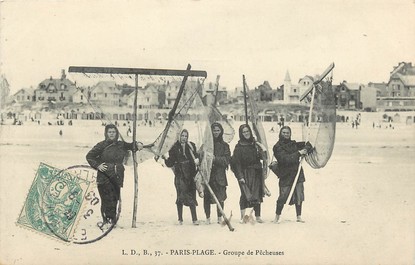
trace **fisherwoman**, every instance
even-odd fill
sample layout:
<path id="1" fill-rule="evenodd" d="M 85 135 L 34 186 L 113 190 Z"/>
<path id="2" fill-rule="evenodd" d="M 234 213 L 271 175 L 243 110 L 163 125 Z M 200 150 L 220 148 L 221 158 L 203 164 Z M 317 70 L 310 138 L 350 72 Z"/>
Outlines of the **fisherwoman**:
<path id="1" fill-rule="evenodd" d="M 98 143 L 86 154 L 86 159 L 91 167 L 97 169 L 97 186 L 101 200 L 101 213 L 104 225 L 105 224 L 115 225 L 117 221 L 117 205 L 120 198 L 120 190 L 123 186 L 124 176 L 124 167 L 123 162 L 128 153 L 127 151 L 141 150 L 143 147 L 142 143 L 138 142 L 134 144 L 118 140 L 119 136 L 119 132 L 116 126 L 111 124 L 105 126 L 105 140 Z"/>
<path id="2" fill-rule="evenodd" d="M 287 200 L 299 167 L 300 165 L 299 158 L 311 151 L 312 147 L 309 143 L 305 144 L 304 142 L 297 142 L 291 139 L 291 128 L 288 126 L 283 126 L 280 131 L 279 136 L 279 141 L 274 145 L 273 150 L 274 155 L 278 163 L 279 170 L 278 174 L 279 180 L 279 195 L 276 206 L 276 216 L 274 222 L 279 223 L 283 207 Z M 302 209 L 302 203 L 304 200 L 304 188 L 305 176 L 302 168 L 301 168 L 296 186 L 292 197 L 289 203 L 289 206 L 295 204 L 297 217 L 297 222 L 304 222 L 301 217 Z"/>
<path id="3" fill-rule="evenodd" d="M 226 171 L 229 165 L 230 161 L 231 154 L 229 146 L 223 139 L 224 129 L 220 123 L 215 122 L 211 126 L 212 133 L 214 142 L 214 156 L 209 182 L 209 184 L 218 200 L 223 210 L 224 208 L 224 201 L 227 199 L 226 188 L 228 184 L 226 175 Z M 204 209 L 206 217 L 206 223 L 210 224 L 211 205 L 216 203 L 214 199 L 210 193 L 206 192 L 204 196 Z M 222 222 L 222 214 L 217 206 L 217 221 L 220 225 Z"/>
<path id="4" fill-rule="evenodd" d="M 196 207 L 198 204 L 196 198 L 196 189 L 195 178 L 197 171 L 197 167 L 199 164 L 199 157 L 196 151 L 196 147 L 194 143 L 188 141 L 189 134 L 187 130 L 183 129 L 180 134 L 178 140 L 168 152 L 168 158 L 161 156 L 164 158 L 166 166 L 173 167 L 175 177 L 174 181 L 177 197 L 176 202 L 178 217 L 178 221 L 181 226 L 183 223 L 183 207 L 184 205 L 189 207 L 191 212 L 192 221 L 194 225 L 200 225 L 197 218 Z"/>
<path id="5" fill-rule="evenodd" d="M 264 180 L 261 161 L 263 158 L 263 153 L 256 143 L 250 125 L 244 124 L 239 127 L 239 137 L 240 139 L 235 147 L 231 161 L 231 168 L 237 179 L 241 190 L 241 194 L 239 203 L 241 212 L 241 223 L 245 222 L 244 220 L 246 208 L 251 208 L 252 206 L 255 213 L 256 221 L 259 223 L 263 223 L 261 216 L 261 203 L 263 202 L 264 192 Z"/>

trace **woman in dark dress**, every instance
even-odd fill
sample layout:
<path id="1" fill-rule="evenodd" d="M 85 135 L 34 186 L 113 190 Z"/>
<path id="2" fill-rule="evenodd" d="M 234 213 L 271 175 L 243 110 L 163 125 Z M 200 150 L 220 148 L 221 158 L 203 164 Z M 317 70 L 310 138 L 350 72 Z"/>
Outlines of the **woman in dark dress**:
<path id="1" fill-rule="evenodd" d="M 184 129 L 180 134 L 179 139 L 172 147 L 169 151 L 169 158 L 162 157 L 165 159 L 165 164 L 169 167 L 173 167 L 175 177 L 174 182 L 177 195 L 176 201 L 179 225 L 183 224 L 183 205 L 187 206 L 190 208 L 193 224 L 198 225 L 199 224 L 197 218 L 196 207 L 198 204 L 196 198 L 196 189 L 195 178 L 199 161 L 198 155 L 196 152 L 196 147 L 194 143 L 188 141 L 188 131 Z"/>
<path id="2" fill-rule="evenodd" d="M 254 207 L 255 214 L 257 223 L 263 223 L 261 217 L 261 204 L 263 200 L 264 192 L 264 180 L 262 170 L 262 165 L 261 161 L 262 157 L 262 152 L 256 143 L 249 125 L 244 124 L 239 127 L 239 137 L 240 139 L 235 147 L 231 161 L 231 167 L 238 181 L 241 191 L 240 201 L 239 201 L 241 213 L 241 223 L 244 223 L 244 219 L 246 208 Z"/>
<path id="3" fill-rule="evenodd" d="M 128 143 L 118 140 L 119 132 L 116 126 L 111 124 L 105 126 L 105 140 L 98 143 L 87 153 L 86 158 L 90 166 L 97 169 L 97 186 L 101 200 L 101 213 L 104 225 L 108 223 L 114 225 L 117 221 L 117 215 L 116 210 L 118 202 L 120 198 L 120 190 L 123 186 L 124 176 L 124 167 L 123 162 L 128 153 L 127 150 L 133 150 L 134 146 L 133 143 Z M 136 142 L 135 150 L 142 150 L 142 143 Z"/>
<path id="4" fill-rule="evenodd" d="M 211 125 L 212 134 L 214 141 L 214 157 L 210 177 L 209 184 L 218 200 L 223 210 L 224 208 L 224 201 L 227 199 L 226 188 L 228 184 L 227 181 L 226 171 L 230 162 L 230 158 L 231 154 L 229 146 L 223 139 L 223 135 L 224 131 L 222 125 L 216 122 Z M 216 203 L 214 199 L 210 193 L 206 192 L 204 196 L 204 209 L 206 216 L 206 223 L 210 224 L 211 205 Z M 218 223 L 222 223 L 222 215 L 218 207 L 217 210 Z"/>
<path id="5" fill-rule="evenodd" d="M 311 146 L 308 142 L 307 146 L 304 142 L 297 142 L 291 139 L 291 127 L 285 126 L 281 128 L 279 135 L 279 141 L 274 145 L 273 150 L 274 155 L 278 163 L 279 170 L 278 174 L 279 180 L 279 196 L 277 201 L 275 223 L 279 223 L 282 210 L 287 200 L 296 175 L 298 170 L 300 157 L 306 155 L 311 150 Z M 302 203 L 304 200 L 304 187 L 303 183 L 305 180 L 303 169 L 301 168 L 295 189 L 289 205 L 296 205 L 297 222 L 303 222 L 301 217 Z"/>

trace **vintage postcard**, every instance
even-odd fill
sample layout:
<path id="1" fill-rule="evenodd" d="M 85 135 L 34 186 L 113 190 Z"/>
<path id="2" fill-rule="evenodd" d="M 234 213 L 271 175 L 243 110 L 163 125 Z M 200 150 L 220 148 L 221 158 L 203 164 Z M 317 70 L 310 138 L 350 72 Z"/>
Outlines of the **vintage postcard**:
<path id="1" fill-rule="evenodd" d="M 63 264 L 409 264 L 415 263 L 415 70 L 415 2 L 411 0 L 347 1 L 305 0 L 226 1 L 186 0 L 90 1 L 2 0 L 0 6 L 0 264 L 32 265 L 52 263 Z"/>

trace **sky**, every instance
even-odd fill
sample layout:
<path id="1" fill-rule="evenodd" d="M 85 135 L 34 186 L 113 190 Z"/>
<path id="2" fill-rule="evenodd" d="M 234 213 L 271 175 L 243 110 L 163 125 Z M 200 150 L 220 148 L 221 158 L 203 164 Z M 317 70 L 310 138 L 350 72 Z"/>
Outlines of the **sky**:
<path id="1" fill-rule="evenodd" d="M 217 75 L 221 75 L 220 84 L 229 90 L 242 85 L 242 74 L 246 76 L 247 84 L 252 88 L 267 80 L 273 88 L 282 85 L 287 71 L 295 84 L 302 76 L 321 74 L 333 61 L 335 65 L 333 76 L 335 84 L 343 81 L 364 83 L 388 81 L 390 72 L 398 63 L 403 61 L 415 63 L 415 0 L 379 0 L 375 1 L 337 0 L 273 0 L 251 1 L 185 0 L 175 1 L 161 0 L 149 1 L 103 0 L 97 1 L 41 0 L 18 1 L 0 0 L 0 72 L 9 81 L 11 94 L 25 87 L 36 86 L 43 80 L 52 76 L 56 78 L 60 77 L 61 69 L 67 70 L 70 65 L 87 66 L 184 69 L 189 62 L 194 70 L 207 70 L 209 81 L 214 82 Z"/>

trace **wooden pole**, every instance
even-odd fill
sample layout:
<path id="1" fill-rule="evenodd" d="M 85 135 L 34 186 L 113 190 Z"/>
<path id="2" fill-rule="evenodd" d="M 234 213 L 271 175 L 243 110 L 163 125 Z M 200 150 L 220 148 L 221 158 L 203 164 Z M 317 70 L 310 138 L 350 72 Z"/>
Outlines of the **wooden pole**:
<path id="1" fill-rule="evenodd" d="M 158 69 L 134 68 L 129 68 L 107 67 L 98 67 L 76 66 L 70 66 L 68 72 L 86 73 L 109 74 L 142 75 L 157 75 L 176 76 L 180 76 L 203 77 L 207 77 L 207 71 L 194 70 L 190 71 L 184 70 Z"/>
<path id="2" fill-rule="evenodd" d="M 135 90 L 134 105 L 133 116 L 134 114 L 133 127 L 133 149 L 132 153 L 133 157 L 133 161 L 134 165 L 133 164 L 134 176 L 134 198 L 133 211 L 132 224 L 132 228 L 136 228 L 136 220 L 138 204 L 138 173 L 137 169 L 136 148 L 136 139 L 137 117 L 137 107 L 138 85 L 138 74 L 135 74 Z"/>
<path id="3" fill-rule="evenodd" d="M 305 158 L 301 157 L 299 163 L 299 164 L 295 178 L 292 186 L 291 187 L 289 195 L 285 204 L 289 204 L 289 202 L 290 202 L 296 187 L 296 186 L 302 166 L 302 163 L 304 159 Z M 314 87 L 312 90 L 312 96 L 310 106 L 309 117 L 307 126 L 309 127 L 311 125 L 311 121 L 313 105 L 314 101 L 315 93 L 316 88 Z M 305 142 L 307 142 L 309 137 L 309 133 L 307 133 L 306 137 Z"/>
<path id="4" fill-rule="evenodd" d="M 156 161 L 159 159 L 159 155 L 163 155 L 164 154 L 160 154 L 161 150 L 161 148 L 164 144 L 165 140 L 166 137 L 174 117 L 176 111 L 178 106 L 179 100 L 181 98 L 184 91 L 185 85 L 189 76 L 185 73 L 190 73 L 191 66 L 192 65 L 188 64 L 186 71 L 185 71 L 181 85 L 175 101 L 173 106 L 170 112 L 169 111 L 168 119 L 167 123 L 162 135 L 160 144 L 159 145 L 159 150 L 157 150 L 157 153 L 155 157 Z"/>
<path id="5" fill-rule="evenodd" d="M 214 101 L 213 106 L 215 106 L 216 108 L 218 95 L 219 89 L 218 91 L 219 87 L 219 83 L 220 75 L 217 75 L 215 88 Z"/>
<path id="6" fill-rule="evenodd" d="M 309 138 L 309 132 L 310 132 L 309 128 L 311 124 L 312 113 L 315 95 L 316 89 L 316 85 L 319 83 L 334 69 L 335 65 L 333 62 L 321 75 L 318 80 L 317 80 L 308 88 L 306 92 L 302 95 L 300 100 L 302 100 L 310 93 L 312 93 L 312 98 L 311 98 L 309 115 L 308 124 L 307 123 L 308 128 L 308 132 L 306 136 L 305 142 L 307 142 Z M 285 204 L 289 204 L 293 195 L 299 176 L 302 167 L 302 163 L 304 159 L 305 158 L 301 157 L 299 163 L 299 164 L 295 178 L 292 186 L 291 187 L 289 195 Z"/>
<path id="7" fill-rule="evenodd" d="M 247 102 L 247 95 L 246 86 L 245 75 L 243 75 L 243 86 L 244 102 L 245 118 L 245 123 L 248 124 L 248 119 Z"/>

